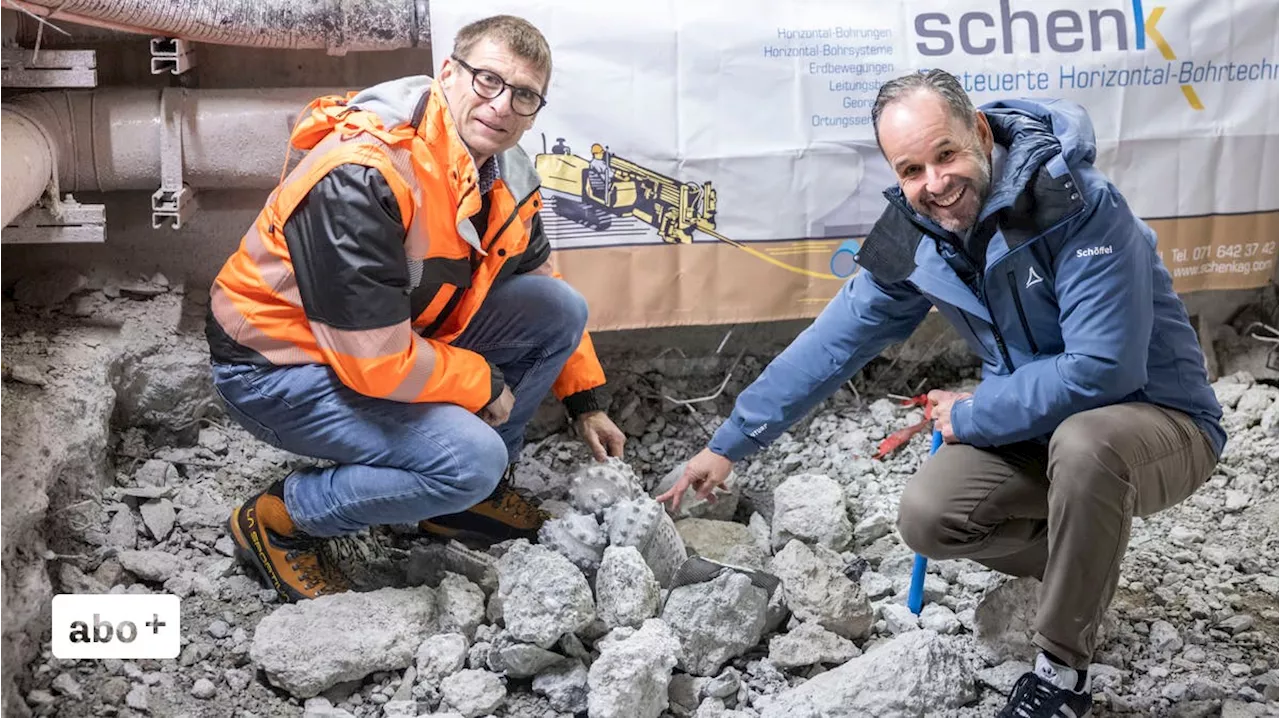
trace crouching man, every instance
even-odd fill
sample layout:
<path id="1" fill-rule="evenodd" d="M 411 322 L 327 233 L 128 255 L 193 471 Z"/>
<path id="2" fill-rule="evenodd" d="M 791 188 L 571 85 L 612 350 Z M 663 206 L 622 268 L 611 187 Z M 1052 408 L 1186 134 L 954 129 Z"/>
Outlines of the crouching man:
<path id="1" fill-rule="evenodd" d="M 229 524 L 238 552 L 288 602 L 346 589 L 344 579 L 317 557 L 317 541 L 382 524 L 414 524 L 438 535 L 472 534 L 495 540 L 534 536 L 546 516 L 512 489 L 510 472 L 522 449 L 525 426 L 549 391 L 561 400 L 598 461 L 623 454 L 624 436 L 598 405 L 595 392 L 606 381 L 587 332 L 587 303 L 553 270 L 550 246 L 540 220 L 539 176 L 518 143 L 544 104 L 551 71 L 550 50 L 541 32 L 522 19 L 498 15 L 463 27 L 437 78 L 410 76 L 343 97 L 323 97 L 310 104 L 291 136 L 291 147 L 309 151 L 276 189 L 213 284 L 207 331 L 215 385 L 231 416 L 256 437 L 287 451 L 332 462 L 295 471 L 234 509 Z"/>
<path id="2" fill-rule="evenodd" d="M 972 394 L 930 393 L 932 415 L 946 442 L 907 484 L 899 507 L 898 530 L 909 547 L 931 559 L 972 559 L 1000 572 L 1042 580 L 1035 630 L 1035 669 L 1020 678 L 1000 716 L 1083 716 L 1092 709 L 1089 668 L 1100 622 L 1113 596 L 1133 519 L 1181 503 L 1206 481 L 1218 460 L 1226 439 L 1198 340 L 1155 248 L 1155 233 L 1134 215 L 1117 189 L 1093 166 L 1096 150 L 1092 125 L 1083 108 L 1069 102 L 1008 100 L 975 108 L 953 75 L 936 70 L 891 80 L 882 87 L 872 112 L 879 145 L 899 181 L 887 193 L 890 204 L 865 241 L 858 258 L 862 269 L 798 338 L 738 397 L 734 412 L 663 500 L 676 500 L 691 485 L 704 496 L 724 481 L 733 464 L 772 441 L 893 342 L 905 340 L 935 306 L 984 362 L 983 379 Z"/>

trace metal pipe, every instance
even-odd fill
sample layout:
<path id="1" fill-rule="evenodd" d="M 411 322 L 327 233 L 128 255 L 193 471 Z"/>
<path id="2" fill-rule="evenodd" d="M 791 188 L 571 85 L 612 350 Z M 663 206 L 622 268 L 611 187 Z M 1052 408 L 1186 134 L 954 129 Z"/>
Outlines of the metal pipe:
<path id="1" fill-rule="evenodd" d="M 295 0 L 195 0 L 178 3 L 171 0 L 22 0 L 23 6 L 52 20 L 62 17 L 74 22 L 91 22 L 109 27 L 206 43 L 288 49 L 324 49 L 337 56 L 350 51 L 373 51 L 430 46 L 430 23 L 427 0 L 336 0 L 300 3 Z"/>
<path id="2" fill-rule="evenodd" d="M 0 170 L 0 226 L 8 225 L 11 221 L 37 201 L 49 186 L 54 166 L 53 152 L 48 138 L 39 126 L 28 118 L 5 107 L 0 113 L 0 149 L 3 159 Z"/>
<path id="3" fill-rule="evenodd" d="M 289 135 L 301 109 L 315 97 L 346 92 L 335 88 L 266 88 L 218 90 L 105 88 L 90 90 L 64 90 L 23 94 L 5 105 L 7 115 L 19 115 L 49 138 L 49 148 L 61 192 L 135 190 L 154 190 L 160 185 L 162 158 L 162 98 L 164 92 L 178 93 L 176 121 L 182 134 L 182 180 L 194 189 L 272 189 L 278 182 L 287 152 Z M 10 167 L 10 144 L 6 136 L 4 153 L 6 208 Z M 23 160 L 16 154 L 15 173 Z"/>

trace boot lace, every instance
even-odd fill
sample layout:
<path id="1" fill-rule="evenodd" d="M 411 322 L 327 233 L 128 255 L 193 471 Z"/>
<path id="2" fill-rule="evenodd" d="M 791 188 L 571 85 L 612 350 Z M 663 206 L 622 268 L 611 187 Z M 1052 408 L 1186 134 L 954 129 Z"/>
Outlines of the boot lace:
<path id="1" fill-rule="evenodd" d="M 520 520 L 532 523 L 541 523 L 551 519 L 551 515 L 537 506 L 526 497 L 525 493 L 515 487 L 514 482 L 514 466 L 510 466 L 499 481 L 491 499 L 499 511 L 515 517 Z"/>
<path id="2" fill-rule="evenodd" d="M 345 592 L 350 588 L 345 578 L 333 562 L 324 560 L 320 539 L 300 539 L 293 542 L 285 555 L 290 567 L 294 571 L 305 590 L 317 589 L 317 595 L 327 595 Z"/>

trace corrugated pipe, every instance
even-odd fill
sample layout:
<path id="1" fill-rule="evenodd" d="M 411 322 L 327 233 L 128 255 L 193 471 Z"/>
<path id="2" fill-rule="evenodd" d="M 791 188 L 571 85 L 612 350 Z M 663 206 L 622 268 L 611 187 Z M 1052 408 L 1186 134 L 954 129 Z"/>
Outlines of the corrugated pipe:
<path id="1" fill-rule="evenodd" d="M 325 49 L 329 54 L 340 55 L 350 51 L 373 51 L 430 46 L 430 24 L 427 0 L 328 0 L 324 2 L 289 0 L 193 0 L 187 3 L 165 0 L 9 0 L 15 4 L 55 22 L 59 18 L 72 22 L 206 43 L 284 49 Z"/>
<path id="2" fill-rule="evenodd" d="M 49 189 L 55 194 L 84 191 L 155 190 L 161 181 L 163 132 L 181 132 L 182 181 L 194 189 L 271 189 L 278 183 L 288 148 L 288 138 L 302 108 L 315 97 L 346 92 L 335 88 L 265 88 L 224 90 L 107 88 L 91 90 L 69 90 L 28 93 L 3 104 L 3 190 L 3 222 L 5 226 Z M 162 114 L 167 103 L 170 113 L 169 125 Z"/>

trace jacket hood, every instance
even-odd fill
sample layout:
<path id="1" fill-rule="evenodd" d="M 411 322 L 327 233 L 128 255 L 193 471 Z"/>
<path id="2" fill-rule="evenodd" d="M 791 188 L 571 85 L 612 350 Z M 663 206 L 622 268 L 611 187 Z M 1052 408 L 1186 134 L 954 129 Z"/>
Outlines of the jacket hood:
<path id="1" fill-rule="evenodd" d="M 991 191 L 979 216 L 980 221 L 995 212 L 1013 205 L 1043 166 L 1053 176 L 1062 176 L 1073 166 L 1092 163 L 1096 157 L 1096 138 L 1091 120 L 1082 106 L 1069 100 L 1036 100 L 1014 99 L 997 101 L 981 105 L 978 109 L 984 113 L 992 130 L 994 142 L 1006 148 L 1007 154 L 1002 173 L 992 179 Z M 896 184 L 885 191 L 886 198 L 909 214 L 913 221 L 936 234 L 950 234 L 911 208 L 900 188 Z"/>
<path id="2" fill-rule="evenodd" d="M 364 110 L 371 111 L 381 119 L 385 128 L 391 129 L 407 124 L 413 120 L 415 113 L 433 81 L 431 77 L 426 75 L 417 75 L 390 80 L 362 90 L 349 100 L 349 105 Z"/>
<path id="3" fill-rule="evenodd" d="M 986 216 L 995 210 L 1011 205 L 1041 168 L 1046 166 L 1052 176 L 1061 176 L 1071 167 L 1093 162 L 1096 157 L 1096 140 L 1092 122 L 1083 108 L 1074 102 L 1063 100 L 1003 100 L 982 105 L 979 109 L 984 113 L 992 130 L 994 141 L 1007 149 L 1008 153 L 1001 176 L 993 178 L 992 189 L 981 215 Z"/>

